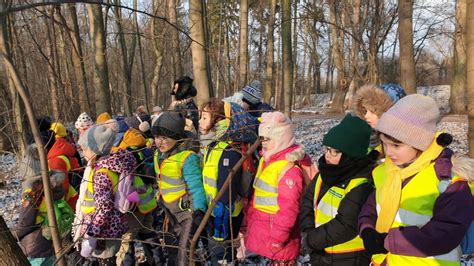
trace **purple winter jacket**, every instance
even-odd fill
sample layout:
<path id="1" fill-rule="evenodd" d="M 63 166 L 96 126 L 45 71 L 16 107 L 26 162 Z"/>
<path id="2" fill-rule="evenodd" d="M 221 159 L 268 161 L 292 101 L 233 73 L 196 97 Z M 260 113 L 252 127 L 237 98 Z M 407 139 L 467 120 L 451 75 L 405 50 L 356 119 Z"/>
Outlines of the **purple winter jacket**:
<path id="1" fill-rule="evenodd" d="M 400 255 L 422 257 L 434 256 L 444 254 L 449 252 L 459 245 L 474 217 L 474 201 L 467 182 L 462 181 L 453 183 L 447 187 L 445 192 L 440 194 L 434 205 L 433 216 L 429 222 L 420 228 L 416 226 L 411 226 L 395 228 L 390 229 L 384 242 L 384 246 L 390 253 Z M 377 219 L 375 192 L 373 192 L 367 200 L 360 213 L 358 226 L 360 235 L 366 227 L 375 228 Z M 440 156 L 436 159 L 435 166 L 437 177 L 441 179 L 451 176 L 451 158 L 452 153 L 449 149 L 445 149 Z M 410 182 L 411 177 L 403 182 L 403 187 Z"/>

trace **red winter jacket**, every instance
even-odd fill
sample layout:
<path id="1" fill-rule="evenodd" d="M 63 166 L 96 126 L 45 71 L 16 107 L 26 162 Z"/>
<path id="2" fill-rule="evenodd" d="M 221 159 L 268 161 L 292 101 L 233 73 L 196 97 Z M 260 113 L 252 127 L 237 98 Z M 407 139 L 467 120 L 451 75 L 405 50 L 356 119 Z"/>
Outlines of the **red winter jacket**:
<path id="1" fill-rule="evenodd" d="M 66 139 L 62 138 L 57 138 L 54 144 L 47 154 L 48 161 L 48 165 L 50 170 L 57 170 L 65 172 L 66 177 L 64 180 L 64 187 L 67 195 L 69 188 L 68 170 L 66 162 L 60 157 L 58 157 L 62 155 L 66 156 L 69 160 L 71 168 L 69 169 L 75 169 L 79 167 L 78 159 L 75 156 L 76 151 L 73 145 L 69 143 Z M 76 204 L 78 197 L 77 192 L 74 197 L 70 197 L 66 196 L 66 200 L 73 210 L 75 210 Z"/>
<path id="2" fill-rule="evenodd" d="M 275 214 L 269 214 L 259 210 L 254 207 L 254 195 L 252 198 L 246 219 L 247 223 L 247 232 L 245 238 L 245 245 L 247 249 L 262 256 L 275 260 L 289 261 L 297 258 L 300 251 L 300 231 L 297 224 L 297 219 L 299 212 L 299 206 L 304 186 L 304 181 L 302 171 L 299 167 L 293 167 L 280 179 L 278 186 L 278 195 L 277 199 L 280 210 Z M 310 159 L 299 145 L 293 145 L 288 148 L 273 155 L 263 164 L 263 169 L 275 161 L 286 159 L 290 161 L 295 161 L 295 157 L 300 164 L 312 164 Z"/>

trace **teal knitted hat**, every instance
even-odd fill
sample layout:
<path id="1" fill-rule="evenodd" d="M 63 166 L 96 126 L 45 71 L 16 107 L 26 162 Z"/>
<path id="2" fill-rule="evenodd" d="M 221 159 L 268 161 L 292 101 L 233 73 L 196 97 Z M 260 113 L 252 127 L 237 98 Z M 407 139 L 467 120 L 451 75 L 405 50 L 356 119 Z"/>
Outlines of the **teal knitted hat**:
<path id="1" fill-rule="evenodd" d="M 351 114 L 347 114 L 339 124 L 330 129 L 323 139 L 323 145 L 336 149 L 349 156 L 355 158 L 362 158 L 366 156 L 368 152 L 371 131 L 371 127 L 362 119 Z"/>

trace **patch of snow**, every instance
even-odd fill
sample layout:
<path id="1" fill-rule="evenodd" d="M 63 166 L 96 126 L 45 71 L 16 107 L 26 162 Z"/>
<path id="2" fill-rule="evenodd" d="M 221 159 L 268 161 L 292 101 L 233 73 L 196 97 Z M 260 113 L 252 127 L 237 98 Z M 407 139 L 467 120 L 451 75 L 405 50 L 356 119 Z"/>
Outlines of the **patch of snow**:
<path id="1" fill-rule="evenodd" d="M 14 154 L 8 153 L 0 154 L 0 175 L 1 181 L 5 183 L 0 189 L 0 214 L 4 219 L 8 226 L 11 227 L 16 223 L 19 217 L 19 212 L 21 204 L 21 178 L 17 169 L 16 159 Z"/>
<path id="2" fill-rule="evenodd" d="M 450 107 L 449 102 L 450 94 L 451 90 L 450 85 L 437 85 L 439 86 L 418 87 L 417 89 L 417 93 L 418 93 L 429 96 L 435 99 L 438 104 L 440 111 L 442 114 L 446 114 L 450 112 Z"/>

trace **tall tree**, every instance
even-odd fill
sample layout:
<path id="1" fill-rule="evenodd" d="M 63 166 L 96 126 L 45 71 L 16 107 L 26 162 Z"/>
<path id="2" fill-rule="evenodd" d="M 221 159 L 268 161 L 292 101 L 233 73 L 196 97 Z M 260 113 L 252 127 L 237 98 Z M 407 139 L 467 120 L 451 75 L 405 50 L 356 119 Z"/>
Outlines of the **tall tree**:
<path id="1" fill-rule="evenodd" d="M 240 7 L 239 40 L 239 89 L 246 85 L 248 77 L 247 78 L 248 60 L 248 0 L 240 0 Z"/>
<path id="2" fill-rule="evenodd" d="M 73 32 L 69 34 L 72 44 L 72 62 L 74 67 L 75 75 L 77 80 L 77 84 L 79 91 L 79 102 L 81 110 L 90 113 L 90 104 L 88 94 L 88 86 L 86 73 L 85 68 L 83 52 L 81 41 L 79 26 L 77 17 L 76 4 L 68 4 L 68 8 L 70 16 L 70 20 L 72 24 L 72 30 Z M 63 20 L 63 24 L 65 24 L 65 20 Z"/>
<path id="3" fill-rule="evenodd" d="M 468 109 L 468 130 L 469 152 L 470 157 L 474 159 L 474 0 L 467 0 L 466 25 L 466 55 L 467 59 L 466 66 L 467 71 L 466 84 L 467 95 Z"/>
<path id="4" fill-rule="evenodd" d="M 181 51 L 179 37 L 179 33 L 176 28 L 170 27 L 173 52 L 171 54 L 172 58 L 173 70 L 173 78 L 175 79 L 183 75 L 183 70 L 181 56 Z M 177 6 L 178 0 L 168 0 L 168 12 L 170 23 L 177 26 Z"/>
<path id="5" fill-rule="evenodd" d="M 190 35 L 192 39 L 191 48 L 192 53 L 193 69 L 194 79 L 196 87 L 198 91 L 197 99 L 198 105 L 200 105 L 208 100 L 211 94 L 210 89 L 211 91 L 209 76 L 206 60 L 206 50 L 208 47 L 206 42 L 203 18 L 203 10 L 205 2 L 201 0 L 189 0 L 189 21 Z"/>
<path id="6" fill-rule="evenodd" d="M 330 112 L 335 113 L 342 113 L 344 110 L 344 103 L 345 95 L 348 89 L 349 85 L 346 69 L 344 65 L 344 57 L 343 53 L 344 43 L 344 35 L 341 31 L 342 25 L 337 21 L 336 15 L 339 11 L 342 13 L 340 17 L 344 17 L 346 9 L 340 8 L 339 4 L 340 5 L 344 3 L 337 1 L 331 0 L 327 2 L 329 2 L 330 10 L 330 31 L 332 47 L 332 54 L 335 66 L 337 70 L 336 93 L 333 101 L 331 105 Z"/>
<path id="7" fill-rule="evenodd" d="M 59 96 L 58 79 L 58 75 L 56 71 L 55 63 L 56 59 L 56 55 L 54 47 L 55 38 L 54 37 L 54 22 L 45 16 L 44 19 L 44 23 L 46 27 L 47 36 L 46 37 L 46 46 L 48 58 L 47 65 L 48 81 L 50 90 L 51 98 L 51 102 L 53 114 L 53 119 L 57 121 L 60 117 Z M 52 8 L 45 8 L 44 11 L 46 14 L 49 9 L 51 12 L 51 16 L 55 10 Z"/>
<path id="8" fill-rule="evenodd" d="M 125 79 L 122 104 L 124 108 L 125 115 L 130 116 L 132 113 L 131 101 L 132 91 L 132 71 L 134 60 L 137 35 L 133 35 L 131 44 L 130 51 L 128 50 L 124 33 L 123 28 L 123 21 L 121 7 L 115 6 L 114 9 L 116 25 L 118 30 L 118 34 L 121 52 L 122 54 L 122 73 Z M 115 0 L 116 5 L 121 5 L 121 0 Z"/>
<path id="9" fill-rule="evenodd" d="M 89 20 L 89 29 L 92 45 L 94 52 L 94 72 L 93 81 L 95 94 L 96 110 L 96 115 L 105 112 L 111 112 L 109 92 L 109 86 L 108 69 L 106 57 L 106 42 L 104 22 L 101 5 L 95 4 L 88 4 L 87 8 Z"/>
<path id="10" fill-rule="evenodd" d="M 160 75 L 162 68 L 163 64 L 163 60 L 164 46 L 162 40 L 164 32 L 162 29 L 160 32 L 160 28 L 158 24 L 158 20 L 156 18 L 152 18 L 150 30 L 153 49 L 155 56 L 155 65 L 153 73 L 153 78 L 151 84 L 151 100 L 152 106 L 158 105 L 158 89 L 160 81 L 161 75 Z M 158 16 L 159 9 L 159 5 L 158 0 L 153 0 L 152 5 L 153 12 L 154 16 Z"/>
<path id="11" fill-rule="evenodd" d="M 400 83 L 407 93 L 416 93 L 416 81 L 415 62 L 414 58 L 413 37 L 413 0 L 399 0 L 399 23 L 400 63 Z"/>
<path id="12" fill-rule="evenodd" d="M 293 68 L 292 51 L 291 18 L 291 0 L 282 0 L 282 46 L 283 68 L 282 83 L 284 99 L 284 112 L 287 116 L 291 117 L 291 108 L 293 92 Z"/>
<path id="13" fill-rule="evenodd" d="M 466 20 L 466 16 L 467 0 L 457 0 L 456 3 L 456 26 L 454 48 L 454 66 L 451 90 L 450 100 L 451 112 L 456 114 L 465 113 L 466 111 L 466 47 L 465 40 Z"/>
<path id="14" fill-rule="evenodd" d="M 266 55 L 266 68 L 265 75 L 264 90 L 263 95 L 264 93 L 264 100 L 269 103 L 272 95 L 273 87 L 274 62 L 274 39 L 275 17 L 277 2 L 277 0 L 271 0 L 269 5 L 270 13 L 268 20 L 267 42 Z"/>

